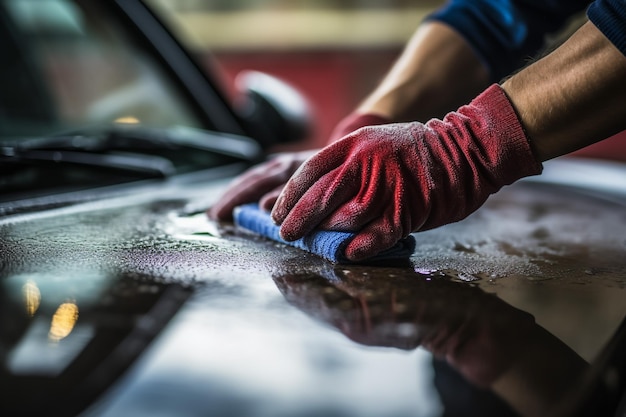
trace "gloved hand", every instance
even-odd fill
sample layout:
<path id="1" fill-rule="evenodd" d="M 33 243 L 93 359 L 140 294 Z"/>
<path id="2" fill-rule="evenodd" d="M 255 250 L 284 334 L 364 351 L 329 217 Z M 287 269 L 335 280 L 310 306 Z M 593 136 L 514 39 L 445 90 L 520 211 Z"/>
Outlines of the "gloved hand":
<path id="1" fill-rule="evenodd" d="M 536 160 L 515 112 L 504 92 L 498 85 L 493 85 L 466 106 L 440 120 L 434 119 L 425 124 L 413 122 L 363 128 L 326 147 L 303 164 L 285 186 L 272 211 L 273 220 L 281 226 L 281 236 L 287 241 L 296 240 L 316 228 L 356 232 L 356 237 L 346 246 L 345 255 L 355 261 L 365 259 L 389 248 L 412 232 L 429 229 L 463 219 L 481 206 L 490 194 L 522 177 L 541 173 L 542 165 Z"/>
<path id="2" fill-rule="evenodd" d="M 215 220 L 232 220 L 232 212 L 235 207 L 242 204 L 259 201 L 260 208 L 270 211 L 288 179 L 307 158 L 313 155 L 316 151 L 302 151 L 304 152 L 284 153 L 280 154 L 273 158 L 250 169 L 237 178 L 230 184 L 218 203 L 209 209 L 208 213 L 209 217 Z M 369 114 L 352 113 L 342 120 L 333 131 L 328 143 L 333 142 L 359 128 L 367 125 L 382 124 L 388 121 L 381 116 Z"/>
<path id="3" fill-rule="evenodd" d="M 385 124 L 392 122 L 381 115 L 366 113 L 357 113 L 355 112 L 350 114 L 339 122 L 336 127 L 332 131 L 327 144 L 333 143 L 342 138 L 348 134 L 353 132 L 362 127 Z"/>
<path id="4" fill-rule="evenodd" d="M 271 210 L 277 198 L 288 179 L 306 159 L 314 154 L 315 150 L 298 152 L 282 153 L 248 170 L 234 180 L 228 187 L 224 194 L 217 203 L 208 210 L 209 217 L 215 220 L 232 220 L 232 214 L 234 207 L 243 204 L 258 201 L 261 208 L 267 211 Z"/>

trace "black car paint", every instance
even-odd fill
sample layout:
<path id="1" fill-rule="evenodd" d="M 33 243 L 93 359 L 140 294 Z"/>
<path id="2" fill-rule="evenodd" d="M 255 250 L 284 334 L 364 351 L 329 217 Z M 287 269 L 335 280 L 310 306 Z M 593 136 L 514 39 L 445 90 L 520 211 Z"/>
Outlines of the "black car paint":
<path id="1" fill-rule="evenodd" d="M 473 379 L 458 355 L 483 329 L 501 329 L 487 334 L 511 337 L 517 345 L 486 338 L 512 367 L 523 352 L 535 348 L 536 340 L 524 337 L 524 328 L 538 326 L 559 336 L 547 335 L 568 357 L 585 356 L 588 368 L 577 360 L 560 362 L 542 349 L 523 365 L 557 389 L 535 391 L 538 403 L 549 402 L 548 415 L 620 415 L 623 411 L 624 375 L 624 256 L 625 192 L 553 182 L 523 182 L 500 192 L 466 221 L 418 235 L 418 249 L 407 265 L 333 265 L 310 254 L 253 236 L 230 225 L 211 223 L 202 212 L 217 200 L 227 181 L 250 164 L 251 160 L 198 172 L 104 188 L 2 203 L 0 223 L 0 305 L 1 415 L 136 416 L 147 415 L 330 416 L 429 415 L 518 415 L 514 407 Z M 103 3 L 110 13 L 127 21 L 166 66 L 206 121 L 207 127 L 232 133 L 246 133 L 246 129 L 211 81 L 141 2 L 120 0 Z M 51 341 L 48 331 L 58 309 L 67 303 L 78 309 L 69 333 L 61 340 Z M 451 347 L 451 361 L 428 352 Z M 29 297 L 38 293 L 38 307 L 32 312 Z M 440 337 L 439 345 L 421 346 L 422 342 Z M 491 356 L 486 355 L 477 364 L 489 368 Z M 624 167 L 615 169 L 623 177 Z"/>

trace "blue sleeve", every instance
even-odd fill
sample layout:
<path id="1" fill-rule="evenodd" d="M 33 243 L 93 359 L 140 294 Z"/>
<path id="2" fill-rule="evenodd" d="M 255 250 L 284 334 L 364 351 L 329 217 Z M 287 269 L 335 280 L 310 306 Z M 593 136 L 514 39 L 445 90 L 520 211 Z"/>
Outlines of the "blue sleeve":
<path id="1" fill-rule="evenodd" d="M 561 28 L 570 16 L 583 10 L 589 5 L 589 0 L 449 0 L 443 7 L 431 15 L 426 19 L 441 21 L 453 27 L 467 40 L 490 71 L 492 81 L 497 81 L 525 64 L 529 58 L 535 56 L 544 45 L 546 35 Z M 623 3 L 624 0 L 614 0 Z"/>
<path id="2" fill-rule="evenodd" d="M 587 13 L 590 21 L 626 56 L 626 0 L 596 0 L 589 8 Z"/>

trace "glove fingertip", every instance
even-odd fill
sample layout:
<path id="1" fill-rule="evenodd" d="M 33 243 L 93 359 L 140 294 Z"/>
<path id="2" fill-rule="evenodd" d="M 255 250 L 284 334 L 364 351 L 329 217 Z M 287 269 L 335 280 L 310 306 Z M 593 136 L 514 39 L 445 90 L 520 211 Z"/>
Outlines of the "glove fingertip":
<path id="1" fill-rule="evenodd" d="M 285 198 L 285 193 L 287 193 L 289 185 L 287 185 L 283 190 L 280 195 L 278 195 L 273 205 L 271 212 L 271 217 L 275 224 L 279 225 L 283 224 L 283 223 L 289 214 L 292 207 L 291 203 Z"/>
<path id="2" fill-rule="evenodd" d="M 352 261 L 362 261 L 375 256 L 386 250 L 391 248 L 400 240 L 400 236 L 392 232 L 381 233 L 380 228 L 375 225 L 370 225 L 354 237 L 350 243 L 347 246 L 344 253 L 347 258 Z"/>
<path id="3" fill-rule="evenodd" d="M 232 220 L 232 209 L 228 210 L 228 206 L 220 205 L 219 204 L 209 208 L 206 212 L 207 215 L 210 219 L 218 221 L 223 221 Z"/>
<path id="4" fill-rule="evenodd" d="M 284 240 L 289 242 L 297 240 L 303 237 L 308 233 L 313 230 L 315 226 L 311 219 L 303 215 L 303 213 L 299 212 L 297 206 L 296 209 L 290 212 L 281 223 L 279 233 Z"/>
<path id="5" fill-rule="evenodd" d="M 379 252 L 369 245 L 363 245 L 361 239 L 355 239 L 351 241 L 345 249 L 344 253 L 347 259 L 355 262 L 362 261 L 376 255 Z"/>
<path id="6" fill-rule="evenodd" d="M 280 228 L 279 233 L 280 237 L 284 240 L 288 242 L 291 242 L 296 240 L 300 238 L 301 236 L 294 232 L 293 230 L 289 229 L 289 225 L 283 223 Z"/>
<path id="7" fill-rule="evenodd" d="M 276 197 L 271 197 L 269 198 L 262 198 L 259 203 L 259 207 L 263 210 L 270 213 L 276 201 Z"/>
<path id="8" fill-rule="evenodd" d="M 259 207 L 263 210 L 267 212 L 271 212 L 276 203 L 281 192 L 285 185 L 282 185 L 263 195 L 259 201 Z"/>
<path id="9" fill-rule="evenodd" d="M 283 222 L 285 216 L 283 215 L 281 210 L 279 201 L 277 200 L 274 204 L 274 205 L 270 213 L 270 216 L 275 225 L 281 225 Z"/>

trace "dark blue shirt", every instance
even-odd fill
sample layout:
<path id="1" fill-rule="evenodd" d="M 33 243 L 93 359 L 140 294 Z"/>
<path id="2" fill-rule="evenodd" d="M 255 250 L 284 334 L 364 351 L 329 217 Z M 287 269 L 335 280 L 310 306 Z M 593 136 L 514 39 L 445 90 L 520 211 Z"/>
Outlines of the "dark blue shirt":
<path id="1" fill-rule="evenodd" d="M 450 0 L 446 5 L 431 15 L 428 19 L 441 21 L 455 28 L 472 46 L 477 54 L 489 70 L 493 81 L 497 81 L 525 64 L 529 59 L 537 54 L 544 45 L 546 36 L 561 29 L 568 19 L 591 4 L 588 10 L 588 17 L 620 51 L 626 55 L 626 0 L 597 0 L 592 3 L 588 0 Z"/>

